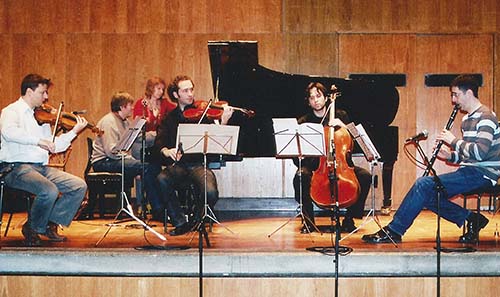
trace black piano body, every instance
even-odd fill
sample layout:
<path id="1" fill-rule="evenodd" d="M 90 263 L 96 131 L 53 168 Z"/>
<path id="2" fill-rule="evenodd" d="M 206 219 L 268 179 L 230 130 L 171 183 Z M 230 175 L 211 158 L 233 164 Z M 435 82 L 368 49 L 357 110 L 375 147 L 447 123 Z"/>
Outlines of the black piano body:
<path id="1" fill-rule="evenodd" d="M 273 134 L 272 118 L 298 118 L 307 112 L 309 108 L 305 99 L 305 88 L 310 82 L 318 81 L 328 87 L 334 84 L 342 94 L 336 101 L 336 108 L 344 109 L 355 124 L 361 123 L 381 155 L 383 180 L 384 207 L 389 207 L 391 203 L 391 194 L 393 165 L 397 159 L 398 149 L 398 127 L 390 126 L 397 112 L 399 104 L 399 94 L 395 86 L 367 81 L 342 79 L 342 78 L 299 75 L 273 71 L 258 64 L 258 45 L 256 41 L 209 41 L 208 46 L 213 83 L 215 95 L 221 100 L 228 101 L 230 105 L 255 110 L 255 117 L 249 118 L 243 114 L 235 112 L 230 123 L 241 126 L 238 147 L 238 157 L 274 157 L 276 153 L 275 142 Z M 357 147 L 354 153 L 361 152 Z"/>

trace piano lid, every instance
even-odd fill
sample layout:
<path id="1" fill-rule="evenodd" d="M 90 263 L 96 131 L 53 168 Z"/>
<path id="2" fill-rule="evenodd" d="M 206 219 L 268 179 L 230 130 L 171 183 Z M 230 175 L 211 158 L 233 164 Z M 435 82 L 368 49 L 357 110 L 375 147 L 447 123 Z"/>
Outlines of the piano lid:
<path id="1" fill-rule="evenodd" d="M 330 77 L 322 77 L 292 74 L 274 71 L 258 64 L 258 43 L 254 41 L 210 41 L 208 45 L 214 93 L 218 83 L 218 96 L 220 100 L 228 101 L 230 105 L 254 110 L 256 114 L 255 118 L 249 119 L 235 113 L 231 122 L 240 126 L 240 140 L 238 152 L 246 156 L 275 156 L 275 151 L 272 124 L 272 118 L 300 117 L 309 111 L 305 97 L 305 88 L 310 82 L 317 81 L 322 83 L 328 88 L 334 83 L 343 95 L 337 98 L 336 107 L 347 111 L 351 120 L 356 124 L 361 123 L 368 130 L 378 130 L 386 128 L 392 123 L 398 110 L 399 100 L 399 95 L 397 90 L 394 86 L 371 82 Z"/>

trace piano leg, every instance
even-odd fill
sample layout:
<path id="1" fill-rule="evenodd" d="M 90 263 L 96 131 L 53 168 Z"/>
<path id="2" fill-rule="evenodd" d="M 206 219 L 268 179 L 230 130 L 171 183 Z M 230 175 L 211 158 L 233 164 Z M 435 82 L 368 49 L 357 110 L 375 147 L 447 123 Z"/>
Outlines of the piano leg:
<path id="1" fill-rule="evenodd" d="M 382 170 L 383 192 L 383 205 L 381 209 L 381 214 L 384 215 L 389 215 L 391 211 L 392 199 L 392 187 L 393 169 L 395 161 L 390 161 L 392 162 L 385 162 L 384 161 Z"/>

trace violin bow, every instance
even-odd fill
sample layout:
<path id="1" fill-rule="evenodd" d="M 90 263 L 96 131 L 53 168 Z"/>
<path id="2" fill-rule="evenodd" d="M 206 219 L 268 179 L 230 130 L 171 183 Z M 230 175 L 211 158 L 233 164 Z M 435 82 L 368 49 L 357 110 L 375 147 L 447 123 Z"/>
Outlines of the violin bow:
<path id="1" fill-rule="evenodd" d="M 61 101 L 60 105 L 59 105 L 55 122 L 52 137 L 52 142 L 55 142 L 56 132 L 57 134 L 57 128 L 59 124 L 60 118 L 62 111 L 63 105 L 64 107 L 64 102 Z"/>

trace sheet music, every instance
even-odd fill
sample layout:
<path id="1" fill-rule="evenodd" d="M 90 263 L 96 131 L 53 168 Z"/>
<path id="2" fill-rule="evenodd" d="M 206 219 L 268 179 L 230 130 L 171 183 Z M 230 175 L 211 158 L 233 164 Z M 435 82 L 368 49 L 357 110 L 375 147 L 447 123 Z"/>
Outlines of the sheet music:
<path id="1" fill-rule="evenodd" d="M 355 140 L 359 145 L 363 151 L 365 157 L 369 162 L 373 161 L 377 161 L 380 159 L 380 155 L 375 146 L 367 134 L 363 126 L 359 124 L 355 126 L 352 122 L 347 125 L 347 128 Z"/>
<path id="2" fill-rule="evenodd" d="M 239 131 L 239 126 L 204 124 L 179 124 L 177 136 L 176 147 L 179 147 L 179 143 L 181 143 L 185 154 L 198 153 L 204 153 L 230 155 L 236 155 Z"/>
<path id="3" fill-rule="evenodd" d="M 299 125 L 296 119 L 292 118 L 275 118 L 273 121 L 273 126 L 275 133 L 276 148 L 277 156 L 286 157 L 293 157 L 301 155 L 304 156 L 320 156 L 325 155 L 324 127 L 320 124 L 312 123 L 303 123 Z M 299 150 L 299 145 L 300 147 L 300 153 Z"/>
<path id="4" fill-rule="evenodd" d="M 116 152 L 125 151 L 131 150 L 130 149 L 135 140 L 138 136 L 142 129 L 142 128 L 146 122 L 146 120 L 141 118 L 137 118 L 132 121 L 132 122 L 127 130 L 126 129 L 122 135 L 120 135 L 120 139 L 119 141 L 112 150 L 112 151 Z"/>

